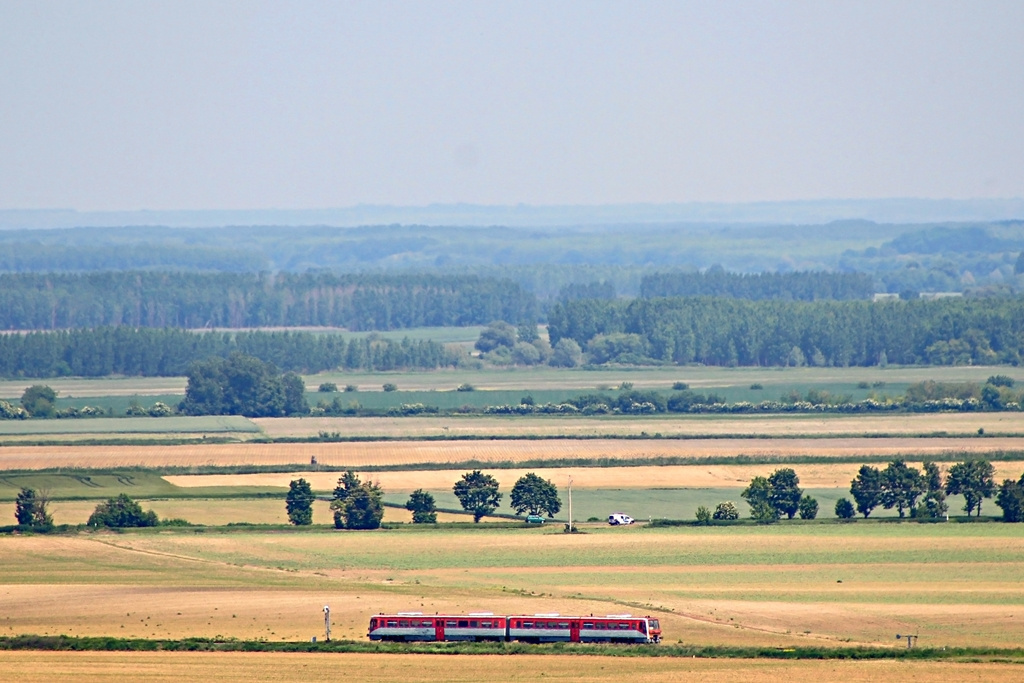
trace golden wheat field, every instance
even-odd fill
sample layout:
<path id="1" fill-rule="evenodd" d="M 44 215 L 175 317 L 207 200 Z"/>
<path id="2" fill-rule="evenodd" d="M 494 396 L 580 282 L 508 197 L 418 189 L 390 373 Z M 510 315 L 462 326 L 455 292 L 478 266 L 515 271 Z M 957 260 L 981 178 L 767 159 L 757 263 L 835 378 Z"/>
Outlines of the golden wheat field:
<path id="1" fill-rule="evenodd" d="M 499 469 L 487 472 L 499 482 L 503 490 L 509 490 L 526 472 L 534 472 L 546 479 L 564 483 L 571 475 L 574 487 L 581 489 L 666 488 L 744 488 L 756 476 L 764 476 L 770 468 L 764 465 L 684 465 L 628 467 Z M 338 472 L 303 472 L 209 475 L 169 475 L 164 477 L 169 483 L 183 488 L 206 487 L 287 487 L 292 480 L 302 476 L 318 491 L 331 491 L 337 484 Z M 465 473 L 464 469 L 442 470 L 391 471 L 362 473 L 362 478 L 379 482 L 387 492 L 407 493 L 419 488 L 430 490 L 446 490 Z M 798 466 L 801 485 L 807 488 L 847 488 L 861 465 L 854 463 L 831 464 L 806 464 Z M 996 481 L 1019 478 L 1024 470 L 1024 461 L 994 462 Z M 920 462 L 908 462 L 912 466 L 920 467 Z"/>
<path id="2" fill-rule="evenodd" d="M 886 680 L 912 680 L 924 683 L 947 683 L 951 681 L 1013 681 L 1021 665 L 1007 663 L 795 661 L 620 658 L 599 656 L 567 657 L 528 655 L 504 656 L 465 655 L 456 659 L 442 655 L 236 653 L 0 652 L 0 666 L 11 679 L 27 683 L 72 680 L 86 683 L 124 677 L 129 670 L 133 681 L 174 682 L 182 680 L 263 681 L 324 680 L 341 677 L 350 682 L 390 680 L 468 683 L 485 680 L 522 681 L 548 680 L 593 683 L 688 681 L 725 680 L 758 683 L 786 683 L 834 681 L 853 683 Z"/>
<path id="3" fill-rule="evenodd" d="M 988 413 L 852 415 L 695 415 L 627 416 L 616 417 L 508 416 L 329 417 L 256 418 L 252 420 L 270 437 L 310 437 L 322 432 L 337 432 L 345 436 L 374 437 L 507 436 L 527 435 L 548 436 L 583 436 L 660 434 L 664 436 L 722 436 L 755 437 L 909 435 L 976 435 L 979 428 L 990 434 L 1024 435 L 1024 412 Z"/>
<path id="4" fill-rule="evenodd" d="M 358 467 L 426 463 L 461 463 L 473 460 L 483 462 L 583 459 L 620 459 L 752 456 L 829 456 L 848 457 L 869 454 L 888 456 L 924 456 L 942 453 L 979 453 L 1020 450 L 1024 445 L 1024 439 L 1005 437 L 979 438 L 894 438 L 767 439 L 687 439 L 683 440 L 641 439 L 593 439 L 433 441 L 392 441 L 296 444 L 240 443 L 214 444 L 97 446 L 93 445 L 30 446 L 8 445 L 0 448 L 0 470 L 54 468 L 58 467 L 99 468 L 139 466 L 173 466 L 178 467 L 293 464 L 306 464 L 315 456 L 321 465 Z"/>

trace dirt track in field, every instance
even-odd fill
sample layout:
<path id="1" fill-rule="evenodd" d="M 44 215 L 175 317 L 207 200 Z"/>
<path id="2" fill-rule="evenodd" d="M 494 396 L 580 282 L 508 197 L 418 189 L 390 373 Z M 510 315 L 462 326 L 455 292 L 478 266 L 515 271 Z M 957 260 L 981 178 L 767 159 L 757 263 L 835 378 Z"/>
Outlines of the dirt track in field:
<path id="1" fill-rule="evenodd" d="M 551 440 L 439 441 L 419 441 L 347 443 L 273 444 L 260 443 L 121 446 L 8 446 L 0 448 L 0 470 L 64 467 L 94 468 L 136 466 L 168 466 L 309 464 L 312 455 L 323 465 L 358 467 L 423 463 L 461 463 L 473 460 L 484 462 L 566 459 L 616 459 L 754 456 L 822 456 L 853 457 L 867 455 L 921 457 L 943 453 L 982 453 L 1024 449 L 1024 439 L 1009 437 L 987 438 L 897 438 L 627 440 L 605 439 L 583 440 L 559 439 Z"/>

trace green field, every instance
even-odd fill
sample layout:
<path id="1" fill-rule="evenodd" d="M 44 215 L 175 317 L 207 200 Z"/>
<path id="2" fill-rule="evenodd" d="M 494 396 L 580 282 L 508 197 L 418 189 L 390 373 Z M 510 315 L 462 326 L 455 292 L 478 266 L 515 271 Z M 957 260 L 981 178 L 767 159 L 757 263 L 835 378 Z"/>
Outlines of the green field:
<path id="1" fill-rule="evenodd" d="M 123 417 L 101 418 L 6 420 L 0 422 L 0 436 L 16 435 L 91 434 L 105 435 L 124 434 L 178 434 L 259 433 L 259 428 L 246 418 L 239 416 L 202 416 L 198 417 L 175 416 L 160 418 L 133 418 Z"/>

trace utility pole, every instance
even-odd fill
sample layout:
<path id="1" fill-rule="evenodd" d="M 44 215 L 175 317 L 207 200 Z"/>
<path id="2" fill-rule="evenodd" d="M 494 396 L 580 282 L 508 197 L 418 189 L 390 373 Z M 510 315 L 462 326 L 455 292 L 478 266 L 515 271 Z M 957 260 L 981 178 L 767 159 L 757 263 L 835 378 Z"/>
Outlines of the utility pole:
<path id="1" fill-rule="evenodd" d="M 323 609 L 325 621 L 325 630 L 326 640 L 328 643 L 331 639 L 330 607 L 326 604 Z"/>
<path id="2" fill-rule="evenodd" d="M 568 529 L 569 533 L 573 533 L 573 526 L 572 503 L 572 479 L 570 475 L 568 478 L 568 509 L 569 525 Z"/>

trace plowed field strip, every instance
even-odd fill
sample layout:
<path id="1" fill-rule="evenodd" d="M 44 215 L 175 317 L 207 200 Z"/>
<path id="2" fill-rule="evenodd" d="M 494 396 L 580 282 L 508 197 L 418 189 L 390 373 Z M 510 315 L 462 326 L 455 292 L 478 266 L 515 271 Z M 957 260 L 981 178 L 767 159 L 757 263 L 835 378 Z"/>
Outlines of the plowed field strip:
<path id="1" fill-rule="evenodd" d="M 473 460 L 484 462 L 572 459 L 618 459 L 753 456 L 830 456 L 851 458 L 870 454 L 885 456 L 903 455 L 910 457 L 962 452 L 981 453 L 1024 449 L 1024 438 L 993 438 L 975 439 L 902 437 L 893 438 L 789 439 L 626 440 L 606 439 L 584 440 L 519 440 L 442 442 L 428 441 L 345 443 L 275 444 L 257 443 L 106 446 L 74 445 L 50 446 L 7 446 L 0 449 L 0 470 L 65 467 L 98 468 L 137 466 L 205 466 L 304 464 L 315 456 L 321 465 L 361 467 L 423 463 L 461 463 Z"/>

